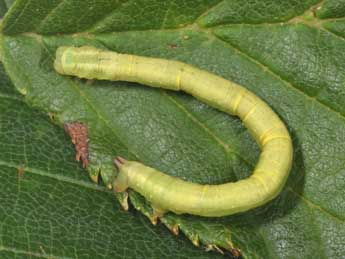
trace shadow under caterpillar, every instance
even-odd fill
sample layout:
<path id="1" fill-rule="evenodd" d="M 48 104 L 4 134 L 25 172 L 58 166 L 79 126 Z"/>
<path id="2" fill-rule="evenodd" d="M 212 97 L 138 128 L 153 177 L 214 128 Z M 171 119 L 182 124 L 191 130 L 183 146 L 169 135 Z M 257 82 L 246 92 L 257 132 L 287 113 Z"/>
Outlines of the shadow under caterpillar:
<path id="1" fill-rule="evenodd" d="M 133 189 L 143 195 L 152 205 L 157 215 L 163 215 L 166 211 L 171 211 L 177 214 L 185 213 L 209 217 L 219 217 L 246 211 L 264 204 L 276 197 L 282 189 L 288 177 L 292 164 L 293 150 L 291 138 L 284 124 L 271 108 L 257 96 L 240 85 L 208 72 L 178 61 L 123 54 L 99 49 L 89 46 L 82 47 L 62 47 L 58 48 L 54 65 L 57 73 L 76 76 L 80 78 L 135 82 L 154 87 L 186 92 L 205 103 L 229 114 L 238 116 L 243 122 L 259 145 L 262 151 L 258 162 L 252 175 L 248 178 L 232 183 L 226 183 L 218 185 L 204 185 L 192 183 L 168 175 L 136 161 L 128 161 L 121 157 L 115 158 L 115 164 L 120 170 L 113 186 L 117 192 L 122 192 L 129 188 Z"/>

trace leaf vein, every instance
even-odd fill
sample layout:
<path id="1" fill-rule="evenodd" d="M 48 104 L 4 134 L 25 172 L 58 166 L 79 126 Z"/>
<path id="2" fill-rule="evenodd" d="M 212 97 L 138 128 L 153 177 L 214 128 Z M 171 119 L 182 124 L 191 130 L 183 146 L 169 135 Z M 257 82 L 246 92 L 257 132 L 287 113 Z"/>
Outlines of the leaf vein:
<path id="1" fill-rule="evenodd" d="M 42 27 L 46 20 L 48 20 L 49 17 L 52 16 L 54 11 L 62 5 L 65 1 L 66 0 L 62 0 L 61 2 L 54 7 L 48 12 L 44 18 L 42 18 L 41 22 L 36 26 L 35 31 L 41 27 Z"/>
<path id="2" fill-rule="evenodd" d="M 37 175 L 48 177 L 59 181 L 64 182 L 83 187 L 94 190 L 103 192 L 107 192 L 107 190 L 103 187 L 90 182 L 91 183 L 80 180 L 76 180 L 69 177 L 59 175 L 43 171 L 42 170 L 29 167 L 24 167 L 25 172 L 28 172 Z M 13 163 L 0 160 L 0 166 L 5 166 L 9 168 L 12 168 L 16 169 L 21 165 L 17 165 Z"/>
<path id="3" fill-rule="evenodd" d="M 335 215 L 327 210 L 314 203 L 310 200 L 308 199 L 304 196 L 296 192 L 290 187 L 288 187 L 288 190 L 298 197 L 299 197 L 301 201 L 302 201 L 308 205 L 308 207 L 316 209 L 325 214 L 329 216 L 337 221 L 341 223 L 344 223 L 345 220 L 337 215 Z"/>
<path id="4" fill-rule="evenodd" d="M 17 23 L 19 19 L 20 21 L 21 16 L 22 16 L 26 9 L 29 5 L 31 2 L 31 0 L 28 0 L 25 4 L 24 6 L 18 15 L 15 19 L 8 27 L 7 29 L 6 27 L 6 31 L 10 31 L 10 29 L 14 27 Z"/>
<path id="5" fill-rule="evenodd" d="M 109 11 L 111 12 L 107 12 L 104 16 L 100 17 L 96 22 L 87 29 L 84 31 L 93 31 L 95 29 L 102 23 L 107 19 L 113 15 L 115 11 L 116 11 L 124 5 L 130 2 L 132 0 L 127 0 L 123 2 L 118 5 L 116 9 Z"/>
<path id="6" fill-rule="evenodd" d="M 49 254 L 43 254 L 35 252 L 27 251 L 21 249 L 13 248 L 1 245 L 0 248 L 0 252 L 2 251 L 11 252 L 15 254 L 27 255 L 28 256 L 31 258 L 33 256 L 38 257 L 36 258 L 40 258 L 53 259 L 51 258 L 58 259 L 73 259 L 69 257 L 63 257 Z"/>
<path id="7" fill-rule="evenodd" d="M 331 107 L 314 97 L 308 94 L 285 79 L 279 74 L 274 71 L 268 66 L 264 64 L 235 46 L 228 42 L 220 38 L 213 34 L 212 34 L 214 38 L 215 38 L 226 45 L 235 50 L 242 55 L 252 62 L 260 67 L 274 77 L 283 83 L 287 86 L 303 95 L 304 96 L 312 102 L 316 102 L 321 105 L 321 106 L 334 113 L 338 116 L 343 120 L 345 120 L 345 115 Z"/>

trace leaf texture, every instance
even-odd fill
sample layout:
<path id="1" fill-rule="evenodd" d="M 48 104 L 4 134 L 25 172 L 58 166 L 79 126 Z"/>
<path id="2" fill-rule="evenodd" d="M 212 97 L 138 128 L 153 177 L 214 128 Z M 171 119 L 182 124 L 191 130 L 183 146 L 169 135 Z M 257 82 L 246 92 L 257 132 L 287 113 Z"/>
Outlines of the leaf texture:
<path id="1" fill-rule="evenodd" d="M 263 207 L 240 215 L 216 219 L 169 214 L 162 219 L 163 224 L 171 228 L 178 225 L 183 233 L 195 244 L 216 245 L 230 250 L 236 248 L 247 258 L 340 258 L 344 255 L 345 217 L 344 189 L 345 185 L 345 109 L 344 35 L 338 10 L 345 7 L 344 1 L 271 1 L 206 1 L 77 1 L 50 1 L 44 4 L 39 1 L 23 1 L 17 0 L 2 24 L 1 54 L 7 73 L 28 104 L 52 115 L 56 124 L 62 126 L 65 122 L 78 121 L 86 123 L 90 131 L 90 173 L 94 176 L 100 173 L 104 183 L 108 186 L 116 173 L 111 160 L 117 155 L 136 160 L 192 182 L 216 184 L 245 178 L 251 173 L 259 154 L 259 149 L 239 120 L 215 110 L 184 94 L 152 89 L 136 84 L 121 82 L 88 81 L 57 75 L 52 66 L 56 48 L 62 45 L 91 45 L 119 52 L 180 60 L 197 66 L 239 83 L 263 98 L 279 115 L 287 125 L 294 141 L 294 165 L 286 187 L 277 199 Z M 132 205 L 149 217 L 153 215 L 151 209 L 141 196 L 131 191 L 130 197 Z M 97 191 L 99 199 L 109 200 L 109 194 Z M 67 173 L 62 168 L 58 177 Z M 81 257 L 84 248 L 76 252 Z M 109 205 L 109 211 L 118 205 Z M 118 249 L 114 240 L 114 251 Z"/>

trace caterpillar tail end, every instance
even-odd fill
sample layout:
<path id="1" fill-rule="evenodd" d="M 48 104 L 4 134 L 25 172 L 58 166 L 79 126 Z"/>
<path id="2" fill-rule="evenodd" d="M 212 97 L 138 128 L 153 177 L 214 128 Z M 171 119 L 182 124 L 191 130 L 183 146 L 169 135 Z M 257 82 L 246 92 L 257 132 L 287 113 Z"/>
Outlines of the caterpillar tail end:
<path id="1" fill-rule="evenodd" d="M 114 163 L 117 168 L 118 168 L 119 172 L 119 173 L 113 184 L 114 190 L 117 193 L 126 191 L 128 187 L 128 178 L 126 174 L 123 170 L 121 170 L 126 162 L 127 162 L 127 160 L 119 156 L 114 159 Z"/>

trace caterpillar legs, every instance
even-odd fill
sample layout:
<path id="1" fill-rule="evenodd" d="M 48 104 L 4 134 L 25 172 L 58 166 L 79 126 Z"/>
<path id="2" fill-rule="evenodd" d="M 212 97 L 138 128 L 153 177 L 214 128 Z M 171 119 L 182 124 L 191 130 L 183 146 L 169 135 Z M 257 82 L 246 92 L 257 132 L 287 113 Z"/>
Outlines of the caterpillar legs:
<path id="1" fill-rule="evenodd" d="M 128 176 L 122 171 L 123 167 L 127 162 L 127 160 L 121 156 L 117 156 L 114 160 L 114 165 L 118 168 L 119 172 L 119 173 L 113 184 L 115 192 L 120 193 L 126 192 L 127 188 L 129 187 L 128 180 Z M 152 210 L 153 208 L 152 214 L 150 218 L 151 221 L 155 226 L 158 222 L 159 218 L 161 218 L 167 211 L 162 209 L 157 206 L 152 205 Z"/>
<path id="2" fill-rule="evenodd" d="M 153 210 L 153 213 L 151 219 L 152 224 L 155 225 L 158 223 L 159 218 L 163 217 L 164 215 L 167 211 L 165 210 L 163 210 L 154 206 L 152 206 Z"/>

